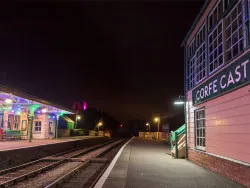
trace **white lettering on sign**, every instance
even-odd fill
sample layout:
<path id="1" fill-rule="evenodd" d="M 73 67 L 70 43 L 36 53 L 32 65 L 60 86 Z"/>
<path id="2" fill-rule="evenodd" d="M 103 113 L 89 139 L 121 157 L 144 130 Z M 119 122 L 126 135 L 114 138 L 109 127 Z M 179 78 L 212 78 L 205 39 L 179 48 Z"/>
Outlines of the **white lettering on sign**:
<path id="1" fill-rule="evenodd" d="M 237 82 L 239 82 L 241 78 L 241 74 L 238 70 L 240 67 L 240 65 L 238 65 L 235 70 L 235 73 L 238 77 L 234 80 Z"/>
<path id="2" fill-rule="evenodd" d="M 241 64 L 244 68 L 244 78 L 247 78 L 246 68 L 246 64 L 250 61 L 248 60 L 246 61 Z"/>
<path id="3" fill-rule="evenodd" d="M 225 79 L 226 75 L 222 75 L 221 79 L 220 80 L 220 86 L 223 90 L 226 86 L 226 84 L 223 85 L 222 82 L 224 77 Z"/>
<path id="4" fill-rule="evenodd" d="M 208 97 L 220 91 L 222 91 L 228 88 L 232 88 L 232 87 L 236 86 L 237 83 L 241 81 L 242 78 L 246 79 L 247 77 L 247 65 L 249 62 L 249 60 L 247 60 L 242 63 L 236 66 L 234 70 L 235 71 L 231 70 L 229 72 L 225 73 L 220 76 L 217 76 L 216 79 L 209 82 L 205 85 L 200 88 L 196 91 L 195 96 L 196 101 L 199 101 Z"/>

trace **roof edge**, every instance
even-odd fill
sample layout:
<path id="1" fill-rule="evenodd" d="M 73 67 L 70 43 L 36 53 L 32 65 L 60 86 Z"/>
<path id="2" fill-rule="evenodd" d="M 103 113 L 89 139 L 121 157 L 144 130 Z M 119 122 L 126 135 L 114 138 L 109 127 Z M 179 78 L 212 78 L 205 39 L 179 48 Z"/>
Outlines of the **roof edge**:
<path id="1" fill-rule="evenodd" d="M 11 87 L 1 84 L 0 85 L 0 91 L 6 92 L 7 93 L 11 93 L 20 97 L 26 98 L 30 100 L 34 100 L 33 101 L 47 105 L 53 106 L 62 110 L 69 112 L 73 114 L 76 113 L 73 110 L 63 107 L 59 105 L 57 105 L 48 101 L 32 95 L 16 89 L 12 89 Z"/>
<path id="2" fill-rule="evenodd" d="M 183 47 L 188 38 L 197 24 L 203 14 L 211 1 L 212 0 L 206 0 L 206 1 L 202 7 L 199 13 L 195 19 L 189 30 L 187 34 L 183 40 L 181 44 L 181 47 Z"/>

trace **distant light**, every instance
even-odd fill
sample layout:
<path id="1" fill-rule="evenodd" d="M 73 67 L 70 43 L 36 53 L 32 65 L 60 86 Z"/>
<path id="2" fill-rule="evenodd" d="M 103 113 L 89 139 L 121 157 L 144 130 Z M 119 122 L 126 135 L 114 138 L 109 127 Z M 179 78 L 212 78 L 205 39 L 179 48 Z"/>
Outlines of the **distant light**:
<path id="1" fill-rule="evenodd" d="M 55 116 L 53 116 L 53 119 L 55 119 Z"/>
<path id="2" fill-rule="evenodd" d="M 149 123 L 146 123 L 147 126 L 149 126 Z"/>
<path id="3" fill-rule="evenodd" d="M 47 109 L 42 109 L 42 113 L 46 113 L 47 111 Z"/>
<path id="4" fill-rule="evenodd" d="M 82 118 L 79 116 L 77 116 L 77 119 L 80 120 Z"/>
<path id="5" fill-rule="evenodd" d="M 123 124 L 121 124 L 120 127 L 123 127 Z"/>
<path id="6" fill-rule="evenodd" d="M 50 114 L 49 116 L 48 114 L 48 118 L 51 118 Z"/>
<path id="7" fill-rule="evenodd" d="M 99 121 L 98 126 L 102 126 L 103 124 L 104 123 L 100 122 Z"/>
<path id="8" fill-rule="evenodd" d="M 11 99 L 7 99 L 4 101 L 8 104 L 11 104 L 13 101 Z"/>
<path id="9" fill-rule="evenodd" d="M 39 111 L 38 109 L 37 113 L 41 113 L 40 109 Z"/>
<path id="10" fill-rule="evenodd" d="M 15 112 L 13 109 L 11 112 Z"/>
<path id="11" fill-rule="evenodd" d="M 175 105 L 179 105 L 184 104 L 184 101 L 175 101 L 174 103 Z"/>
<path id="12" fill-rule="evenodd" d="M 157 117 L 155 117 L 154 121 L 157 122 L 159 121 L 159 118 Z"/>

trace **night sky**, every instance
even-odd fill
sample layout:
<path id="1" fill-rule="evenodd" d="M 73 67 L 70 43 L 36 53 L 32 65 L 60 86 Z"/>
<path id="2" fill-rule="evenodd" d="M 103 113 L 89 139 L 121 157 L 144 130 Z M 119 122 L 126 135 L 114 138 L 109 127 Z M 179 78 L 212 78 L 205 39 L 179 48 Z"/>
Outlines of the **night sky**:
<path id="1" fill-rule="evenodd" d="M 75 100 L 86 100 L 90 106 L 102 109 L 118 120 L 123 121 L 131 119 L 148 119 L 154 114 L 173 114 L 181 109 L 173 106 L 174 99 L 183 93 L 183 50 L 180 45 L 203 4 L 203 1 L 197 1 L 183 2 L 179 1 L 173 2 L 167 1 L 159 3 L 145 3 L 140 2 L 132 3 L 120 3 L 116 2 L 110 3 L 88 3 L 84 2 L 70 3 L 57 3 L 25 3 L 1 5 L 0 12 L 0 61 L 1 69 L 0 82 L 48 100 L 71 108 Z"/>

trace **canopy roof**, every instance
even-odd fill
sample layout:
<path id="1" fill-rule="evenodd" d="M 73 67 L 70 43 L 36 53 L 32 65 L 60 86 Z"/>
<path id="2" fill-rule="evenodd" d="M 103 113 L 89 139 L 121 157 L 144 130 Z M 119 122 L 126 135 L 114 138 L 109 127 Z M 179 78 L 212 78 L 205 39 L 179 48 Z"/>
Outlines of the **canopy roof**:
<path id="1" fill-rule="evenodd" d="M 32 106 L 36 106 L 36 112 L 40 113 L 41 110 L 45 109 L 46 113 L 53 113 L 58 114 L 56 113 L 67 114 L 73 114 L 75 113 L 71 110 L 52 103 L 37 97 L 28 94 L 11 88 L 6 86 L 0 85 L 0 111 L 4 110 L 13 112 L 16 111 L 22 111 L 22 109 L 26 109 Z"/>

